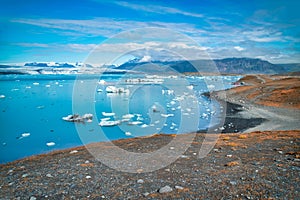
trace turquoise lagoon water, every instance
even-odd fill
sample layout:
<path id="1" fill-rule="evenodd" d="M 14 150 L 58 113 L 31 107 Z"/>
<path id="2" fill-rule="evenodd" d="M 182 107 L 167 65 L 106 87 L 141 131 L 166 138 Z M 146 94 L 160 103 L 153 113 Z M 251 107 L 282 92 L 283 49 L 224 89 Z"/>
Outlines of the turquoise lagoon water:
<path id="1" fill-rule="evenodd" d="M 105 74 L 100 77 L 95 75 L 1 75 L 0 80 L 0 119 L 1 123 L 0 142 L 0 163 L 4 163 L 22 158 L 55 150 L 83 145 L 88 143 L 149 135 L 156 133 L 182 133 L 205 129 L 217 122 L 219 111 L 223 109 L 217 102 L 209 100 L 201 94 L 211 89 L 217 90 L 232 87 L 232 83 L 240 78 L 239 76 L 220 76 L 198 77 L 193 76 L 181 78 L 162 78 L 165 82 L 143 82 L 141 75 L 132 75 L 128 77 L 138 82 L 128 82 L 123 75 L 117 75 Z M 74 113 L 82 115 L 90 112 L 94 116 L 92 122 L 76 123 L 65 121 L 61 118 Z M 110 117 L 109 121 L 125 121 L 116 126 L 102 127 L 98 125 L 102 118 L 109 118 L 101 113 L 103 112 L 116 114 Z M 106 87 L 110 85 L 128 90 L 128 93 L 115 94 L 106 93 Z M 127 122 L 123 116 L 127 114 L 132 114 L 131 118 Z M 98 83 L 100 79 L 105 82 Z M 221 88 L 219 82 L 223 83 Z"/>

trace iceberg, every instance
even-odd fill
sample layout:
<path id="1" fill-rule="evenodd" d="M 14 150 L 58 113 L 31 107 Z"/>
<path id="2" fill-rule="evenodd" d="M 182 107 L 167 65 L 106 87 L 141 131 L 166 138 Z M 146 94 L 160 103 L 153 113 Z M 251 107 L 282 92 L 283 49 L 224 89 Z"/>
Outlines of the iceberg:
<path id="1" fill-rule="evenodd" d="M 166 118 L 169 117 L 173 117 L 175 115 L 173 114 L 161 114 L 161 116 Z"/>
<path id="2" fill-rule="evenodd" d="M 125 89 L 121 87 L 119 88 L 118 88 L 114 86 L 109 86 L 107 87 L 106 88 L 106 92 L 109 93 L 129 93 L 129 89 Z"/>
<path id="3" fill-rule="evenodd" d="M 99 125 L 101 126 L 105 126 L 103 127 L 108 126 L 115 126 L 120 124 L 121 122 L 119 120 L 115 121 L 108 121 L 104 120 L 100 122 Z"/>
<path id="4" fill-rule="evenodd" d="M 87 120 L 87 122 L 92 122 L 93 116 L 93 114 L 91 114 L 87 113 L 89 114 L 85 114 L 82 116 L 81 116 L 77 114 L 69 115 L 65 117 L 62 117 L 63 120 L 70 122 L 85 122 L 83 121 Z"/>
<path id="5" fill-rule="evenodd" d="M 55 144 L 54 142 L 53 142 L 49 142 L 45 144 L 49 147 L 56 145 Z"/>
<path id="6" fill-rule="evenodd" d="M 5 98 L 5 95 L 0 95 L 0 99 L 1 99 Z"/>
<path id="7" fill-rule="evenodd" d="M 106 117 L 110 117 L 115 115 L 115 113 L 110 113 L 102 112 L 102 115 Z"/>
<path id="8" fill-rule="evenodd" d="M 131 121 L 133 122 L 128 122 L 128 125 L 139 125 L 143 123 L 139 121 Z"/>
<path id="9" fill-rule="evenodd" d="M 30 133 L 24 133 L 23 132 L 22 137 L 26 137 L 30 136 Z"/>

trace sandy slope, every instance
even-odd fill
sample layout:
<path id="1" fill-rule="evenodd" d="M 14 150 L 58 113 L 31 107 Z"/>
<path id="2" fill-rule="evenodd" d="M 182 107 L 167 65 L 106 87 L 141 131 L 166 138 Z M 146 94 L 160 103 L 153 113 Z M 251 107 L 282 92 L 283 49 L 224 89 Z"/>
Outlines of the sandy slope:
<path id="1" fill-rule="evenodd" d="M 251 75 L 243 78 L 237 83 L 243 82 L 243 85 L 226 91 L 221 91 L 213 93 L 211 96 L 222 100 L 237 104 L 242 106 L 242 111 L 236 114 L 238 117 L 245 118 L 261 118 L 266 119 L 263 123 L 253 128 L 249 128 L 243 132 L 270 130 L 300 130 L 300 78 L 296 77 L 291 78 L 287 77 L 275 76 Z"/>

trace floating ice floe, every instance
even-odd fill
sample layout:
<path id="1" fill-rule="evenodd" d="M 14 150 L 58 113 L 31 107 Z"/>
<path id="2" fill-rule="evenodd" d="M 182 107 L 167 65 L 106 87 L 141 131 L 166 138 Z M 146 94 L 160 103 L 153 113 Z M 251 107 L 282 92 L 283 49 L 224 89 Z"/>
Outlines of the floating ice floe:
<path id="1" fill-rule="evenodd" d="M 108 126 L 115 126 L 120 124 L 122 122 L 118 120 L 116 121 L 100 121 L 99 125 L 101 126 L 105 126 L 103 127 Z"/>
<path id="2" fill-rule="evenodd" d="M 125 132 L 126 137 L 127 136 L 131 136 L 132 134 L 129 132 Z"/>
<path id="3" fill-rule="evenodd" d="M 72 114 L 74 115 L 69 115 L 65 117 L 61 118 L 64 120 L 70 122 L 85 122 L 85 120 L 88 122 L 92 122 L 93 116 L 93 114 L 85 114 L 82 116 L 81 116 L 77 114 Z"/>
<path id="4" fill-rule="evenodd" d="M 103 92 L 103 90 L 101 89 L 97 89 L 97 92 Z"/>
<path id="5" fill-rule="evenodd" d="M 50 85 L 45 85 L 45 87 L 49 88 L 50 87 L 52 86 Z"/>
<path id="6" fill-rule="evenodd" d="M 122 118 L 125 119 L 130 119 L 134 117 L 134 115 L 132 114 L 125 114 L 127 115 L 123 115 Z"/>
<path id="7" fill-rule="evenodd" d="M 0 95 L 0 99 L 2 99 L 6 97 L 5 95 Z"/>
<path id="8" fill-rule="evenodd" d="M 139 127 L 143 128 L 146 128 L 150 125 L 144 124 Z"/>
<path id="9" fill-rule="evenodd" d="M 139 125 L 143 123 L 140 121 L 131 121 L 133 122 L 128 122 L 128 125 Z"/>
<path id="10" fill-rule="evenodd" d="M 129 89 L 121 88 L 123 87 L 118 88 L 114 86 L 110 86 L 106 87 L 106 92 L 109 93 L 129 93 Z"/>
<path id="11" fill-rule="evenodd" d="M 193 88 L 193 85 L 190 85 L 185 87 L 187 87 L 187 89 L 193 90 L 194 86 Z"/>
<path id="12" fill-rule="evenodd" d="M 162 94 L 173 95 L 174 94 L 174 90 L 162 90 Z"/>
<path id="13" fill-rule="evenodd" d="M 102 115 L 106 117 L 110 117 L 115 115 L 115 113 L 112 113 L 102 112 Z"/>
<path id="14" fill-rule="evenodd" d="M 55 145 L 55 142 L 50 142 L 46 143 L 47 146 L 50 147 Z"/>
<path id="15" fill-rule="evenodd" d="M 30 133 L 22 133 L 22 137 L 26 137 L 30 136 Z"/>
<path id="16" fill-rule="evenodd" d="M 39 85 L 39 83 L 38 82 L 34 82 L 33 85 Z"/>
<path id="17" fill-rule="evenodd" d="M 98 83 L 98 84 L 103 85 L 107 84 L 106 83 L 106 81 L 102 80 L 101 79 Z"/>
<path id="18" fill-rule="evenodd" d="M 166 118 L 169 117 L 173 117 L 175 115 L 173 114 L 161 114 L 161 116 Z"/>

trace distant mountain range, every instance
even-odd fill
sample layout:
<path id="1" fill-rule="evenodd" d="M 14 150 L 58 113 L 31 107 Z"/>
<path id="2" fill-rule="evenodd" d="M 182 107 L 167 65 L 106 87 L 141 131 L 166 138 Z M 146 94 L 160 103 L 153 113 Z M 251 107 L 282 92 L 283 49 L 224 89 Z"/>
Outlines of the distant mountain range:
<path id="1" fill-rule="evenodd" d="M 229 74 L 278 74 L 290 72 L 300 71 L 300 64 L 273 64 L 267 61 L 259 59 L 247 58 L 224 58 L 226 59 L 204 60 L 180 61 L 167 61 L 163 62 L 159 61 L 153 61 L 150 63 L 144 62 L 140 62 L 136 59 L 128 62 L 116 68 L 116 69 L 129 70 L 133 70 L 137 68 L 143 68 L 139 66 L 147 66 L 151 64 L 153 65 L 164 66 L 170 67 L 180 73 L 193 72 L 201 72 L 208 73 L 213 71 L 217 69 L 220 73 Z"/>
<path id="2" fill-rule="evenodd" d="M 273 64 L 265 60 L 249 58 L 230 58 L 210 60 L 172 61 L 159 61 L 141 62 L 141 59 L 135 58 L 119 66 L 109 65 L 111 66 L 97 67 L 88 64 L 76 63 L 53 63 L 55 62 L 48 63 L 44 62 L 36 63 L 38 62 L 27 63 L 22 66 L 18 65 L 0 65 L 0 74 L 94 74 L 106 72 L 107 73 L 124 73 L 128 71 L 149 72 L 153 72 L 164 73 L 166 70 L 171 68 L 179 73 L 188 73 L 201 72 L 205 73 L 218 72 L 224 74 L 298 74 L 300 70 L 300 63 L 292 64 Z"/>

